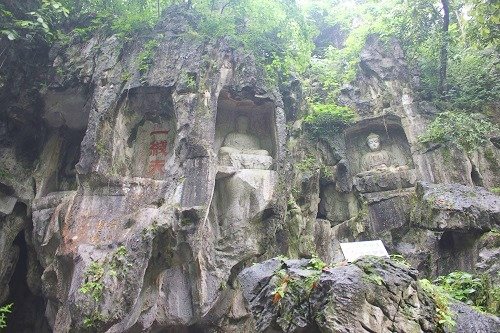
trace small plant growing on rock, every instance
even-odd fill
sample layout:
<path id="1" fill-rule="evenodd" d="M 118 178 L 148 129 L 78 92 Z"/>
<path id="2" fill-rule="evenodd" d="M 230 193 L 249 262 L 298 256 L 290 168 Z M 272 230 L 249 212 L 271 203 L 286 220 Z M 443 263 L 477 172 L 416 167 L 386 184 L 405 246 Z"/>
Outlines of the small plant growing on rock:
<path id="1" fill-rule="evenodd" d="M 138 67 L 141 77 L 140 81 L 144 84 L 145 83 L 145 79 L 143 76 L 148 72 L 150 68 L 153 63 L 153 59 L 155 54 L 155 52 L 158 46 L 158 39 L 155 38 L 150 40 L 145 43 L 142 50 L 138 55 L 137 59 Z"/>
<path id="2" fill-rule="evenodd" d="M 449 308 L 449 297 L 445 291 L 441 288 L 433 284 L 427 279 L 419 280 L 420 284 L 424 290 L 426 292 L 432 297 L 436 305 L 436 311 L 437 317 L 436 319 L 442 332 L 444 331 L 444 327 L 453 328 L 456 324 L 454 320 L 451 312 Z"/>
<path id="3" fill-rule="evenodd" d="M 104 269 L 103 265 L 95 261 L 90 264 L 90 265 L 85 273 L 85 281 L 82 285 L 79 290 L 82 294 L 89 294 L 97 303 L 101 299 L 104 287 L 103 282 L 102 284 L 102 279 L 104 275 Z"/>
<path id="4" fill-rule="evenodd" d="M 308 156 L 304 158 L 296 164 L 297 169 L 300 171 L 304 172 L 308 171 L 312 171 L 315 169 L 317 162 L 317 160 L 315 156 L 313 155 L 308 155 Z"/>
<path id="5" fill-rule="evenodd" d="M 89 295 L 92 301 L 92 307 L 87 313 L 91 313 L 85 317 L 83 321 L 84 326 L 88 328 L 96 327 L 100 321 L 103 321 L 103 317 L 99 310 L 99 304 L 103 297 L 104 289 L 105 288 L 104 281 L 106 276 L 120 277 L 123 278 L 131 264 L 126 260 L 127 248 L 123 245 L 118 247 L 111 257 L 106 258 L 103 262 L 92 261 L 88 267 L 84 274 L 84 281 L 78 291 L 82 294 Z"/>
<path id="6" fill-rule="evenodd" d="M 403 255 L 399 254 L 391 254 L 390 257 L 390 259 L 408 268 L 412 266 L 411 265 L 406 259 Z"/>
<path id="7" fill-rule="evenodd" d="M 304 318 L 309 316 L 309 299 L 313 290 L 316 288 L 322 272 L 326 265 L 321 259 L 314 257 L 309 260 L 306 266 L 301 269 L 299 274 L 293 270 L 288 270 L 286 260 L 282 260 L 282 267 L 276 271 L 274 275 L 275 283 L 275 287 L 272 292 L 272 303 L 277 307 L 279 314 L 276 323 L 285 331 L 293 331 L 293 327 L 297 318 Z"/>
<path id="8" fill-rule="evenodd" d="M 319 258 L 314 256 L 308 261 L 307 270 L 312 271 L 310 275 L 304 278 L 292 277 L 288 274 L 286 269 L 282 268 L 275 273 L 275 276 L 278 277 L 278 282 L 276 283 L 276 287 L 273 292 L 273 303 L 277 303 L 285 297 L 287 291 L 294 293 L 297 296 L 305 292 L 308 296 L 310 292 L 316 285 L 322 271 L 328 266 Z M 286 257 L 282 257 L 282 261 L 287 260 Z"/>
<path id="9" fill-rule="evenodd" d="M 7 304 L 1 307 L 0 308 L 0 328 L 6 328 L 7 326 L 7 314 L 11 313 L 13 305 L 13 303 L 9 303 L 11 304 Z"/>
<path id="10" fill-rule="evenodd" d="M 273 295 L 273 302 L 274 304 L 278 303 L 281 299 L 285 297 L 285 293 L 288 287 L 288 284 L 290 280 L 290 276 L 287 274 L 285 269 L 278 270 L 275 274 L 279 279 L 275 289 L 274 288 Z"/>
<path id="11" fill-rule="evenodd" d="M 127 248 L 126 247 L 122 245 L 123 246 L 119 246 L 113 255 L 111 261 L 109 265 L 109 274 L 113 276 L 117 276 L 124 277 L 126 272 L 131 265 L 131 264 L 126 261 Z"/>

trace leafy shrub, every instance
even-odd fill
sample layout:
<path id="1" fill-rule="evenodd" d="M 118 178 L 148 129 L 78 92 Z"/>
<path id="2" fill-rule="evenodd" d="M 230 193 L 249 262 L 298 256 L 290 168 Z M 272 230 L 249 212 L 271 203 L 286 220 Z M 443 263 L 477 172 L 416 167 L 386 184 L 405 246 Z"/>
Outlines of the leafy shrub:
<path id="1" fill-rule="evenodd" d="M 499 314 L 500 296 L 500 287 L 491 286 L 490 280 L 485 276 L 478 276 L 465 272 L 457 271 L 444 276 L 440 276 L 434 280 L 434 283 L 439 286 L 454 299 L 475 307 L 482 311 L 487 311 L 497 315 Z"/>
<path id="2" fill-rule="evenodd" d="M 285 298 L 293 304 L 299 304 L 308 297 L 310 293 L 316 286 L 322 272 L 327 266 L 320 258 L 314 256 L 310 259 L 306 269 L 312 274 L 305 278 L 297 277 L 291 277 L 284 268 L 280 269 L 275 272 L 277 279 L 275 288 L 272 293 L 273 297 L 273 303 L 276 304 L 281 302 Z"/>
<path id="3" fill-rule="evenodd" d="M 436 305 L 437 320 L 442 332 L 444 327 L 452 328 L 456 325 L 451 312 L 449 308 L 449 295 L 440 287 L 435 285 L 427 279 L 418 280 L 419 282 L 425 292 L 431 296 L 434 301 Z"/>
<path id="4" fill-rule="evenodd" d="M 308 23 L 299 7 L 291 2 L 286 2 L 270 0 L 243 0 L 239 1 L 228 1 L 223 10 L 213 10 L 213 4 L 202 1 L 196 1 L 194 8 L 202 15 L 196 31 L 197 35 L 205 39 L 212 40 L 224 37 L 234 47 L 241 47 L 253 54 L 257 64 L 264 68 L 269 82 L 278 83 L 278 79 L 293 73 L 301 73 L 308 67 L 313 47 L 313 39 L 315 32 Z"/>
<path id="5" fill-rule="evenodd" d="M 296 168 L 300 171 L 305 172 L 314 170 L 318 163 L 317 158 L 313 155 L 309 155 L 307 156 L 296 163 Z"/>
<path id="6" fill-rule="evenodd" d="M 126 39 L 136 35 L 144 34 L 150 32 L 160 17 L 160 12 L 173 2 L 169 0 L 150 1 L 138 0 L 83 0 L 79 1 L 67 0 L 59 0 L 70 10 L 70 25 L 76 28 L 71 31 L 81 38 L 87 38 L 97 31 L 102 34 L 116 34 L 118 37 Z"/>
<path id="7" fill-rule="evenodd" d="M 488 138 L 488 135 L 495 131 L 498 131 L 498 127 L 487 120 L 481 114 L 469 114 L 461 112 L 452 112 L 448 111 L 440 114 L 429 126 L 427 130 L 418 140 L 422 143 L 440 143 L 444 144 L 453 143 L 457 144 L 469 152 L 486 143 Z"/>
<path id="8" fill-rule="evenodd" d="M 469 273 L 456 271 L 444 276 L 440 276 L 433 282 L 440 286 L 451 295 L 451 297 L 455 299 L 463 302 L 469 305 L 473 305 L 474 301 L 472 300 L 477 297 L 477 295 L 482 287 L 482 282 L 480 278 L 476 277 Z"/>
<path id="9" fill-rule="evenodd" d="M 395 26 L 393 22 L 400 17 L 398 10 L 401 5 L 392 0 L 382 1 L 354 1 L 347 4 L 341 1 L 314 1 L 308 10 L 309 16 L 317 25 L 320 31 L 327 31 L 332 28 L 337 31 L 342 41 L 335 46 L 329 45 L 324 52 L 312 59 L 309 73 L 321 86 L 321 96 L 315 96 L 315 99 L 330 102 L 335 102 L 343 85 L 352 82 L 356 77 L 361 59 L 360 54 L 366 43 L 368 36 L 376 34 L 382 41 L 387 41 L 389 36 L 394 33 Z"/>
<path id="10" fill-rule="evenodd" d="M 342 131 L 346 127 L 354 121 L 356 114 L 349 107 L 341 106 L 331 103 L 333 104 L 311 104 L 311 113 L 304 118 L 304 125 L 306 130 L 312 138 L 319 138 L 331 136 Z"/>
<path id="11" fill-rule="evenodd" d="M 411 265 L 406 259 L 403 255 L 399 254 L 391 254 L 390 257 L 390 259 L 408 268 L 412 267 L 411 266 Z"/>

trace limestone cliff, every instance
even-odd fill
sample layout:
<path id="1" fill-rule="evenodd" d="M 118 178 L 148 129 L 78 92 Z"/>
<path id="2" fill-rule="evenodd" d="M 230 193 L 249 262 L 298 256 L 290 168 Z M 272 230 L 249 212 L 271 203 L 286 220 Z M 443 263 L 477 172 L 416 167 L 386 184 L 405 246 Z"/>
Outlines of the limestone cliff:
<path id="1" fill-rule="evenodd" d="M 280 254 L 309 258 L 316 253 L 327 262 L 341 262 L 340 241 L 382 239 L 390 252 L 403 254 L 423 276 L 433 276 L 459 269 L 498 275 L 498 232 L 492 233 L 500 223 L 500 199 L 487 190 L 499 185 L 500 150 L 493 142 L 470 155 L 456 148 L 424 147 L 418 142 L 435 109 L 417 97 L 418 77 L 410 72 L 396 41 L 387 50 L 373 37 L 362 52 L 358 79 L 342 89 L 340 101 L 356 109 L 359 119 L 338 136 L 315 142 L 308 138 L 298 117 L 302 105 L 300 79 L 289 84 L 269 84 L 249 54 L 228 45 L 224 39 L 208 43 L 190 35 L 190 26 L 197 16 L 173 8 L 152 35 L 124 43 L 116 37 L 94 36 L 89 40 L 54 46 L 47 54 L 47 66 L 34 73 L 47 83 L 32 92 L 25 90 L 30 73 L 11 73 L 13 80 L 2 86 L 2 112 L 0 161 L 0 303 L 10 300 L 16 304 L 11 331 L 22 332 L 200 332 L 276 332 L 279 328 L 263 325 L 247 292 L 244 296 L 238 275 L 247 267 Z M 417 293 L 416 272 L 385 264 L 379 271 L 396 285 L 379 293 L 405 293 L 404 287 L 413 288 L 403 301 L 415 309 L 424 304 L 413 316 L 396 319 L 419 321 L 415 331 L 432 332 L 437 322 L 424 311 L 431 303 L 424 294 Z M 369 294 L 361 314 L 344 320 L 356 322 L 357 331 L 377 332 L 378 324 L 388 328 L 393 297 L 384 298 L 384 308 L 374 305 L 376 295 Z M 376 133 L 391 162 L 390 168 L 364 171 L 361 162 L 368 151 L 365 142 L 369 133 Z M 333 275 L 362 277 L 359 264 L 326 272 L 318 290 L 341 290 Z M 334 312 L 336 299 L 322 300 L 318 293 L 315 304 Z M 352 286 L 353 302 L 360 298 L 366 285 Z M 334 326 L 319 324 L 320 332 L 335 332 Z M 373 315 L 375 319 L 365 327 L 362 318 Z M 236 125 L 242 116 L 249 121 L 241 128 Z M 403 322 L 398 331 L 404 332 L 412 323 Z M 498 327 L 498 320 L 493 318 L 490 327 Z"/>

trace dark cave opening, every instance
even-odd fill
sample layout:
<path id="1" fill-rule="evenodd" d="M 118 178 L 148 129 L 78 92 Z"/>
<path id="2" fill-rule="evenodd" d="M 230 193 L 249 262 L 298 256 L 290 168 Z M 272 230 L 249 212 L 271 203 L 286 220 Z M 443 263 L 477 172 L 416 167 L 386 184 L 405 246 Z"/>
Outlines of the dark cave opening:
<path id="1" fill-rule="evenodd" d="M 45 306 L 45 302 L 42 297 L 33 294 L 28 285 L 27 279 L 29 272 L 29 264 L 28 255 L 29 249 L 25 237 L 25 232 L 24 230 L 19 233 L 14 241 L 14 245 L 19 248 L 19 256 L 13 274 L 9 283 L 10 292 L 6 304 L 13 303 L 12 313 L 7 316 L 7 327 L 4 333 L 31 333 L 35 332 L 40 333 L 51 332 L 44 315 Z"/>
<path id="2" fill-rule="evenodd" d="M 475 165 L 472 166 L 471 175 L 471 179 L 474 185 L 477 186 L 484 186 L 483 180 L 481 175 Z"/>

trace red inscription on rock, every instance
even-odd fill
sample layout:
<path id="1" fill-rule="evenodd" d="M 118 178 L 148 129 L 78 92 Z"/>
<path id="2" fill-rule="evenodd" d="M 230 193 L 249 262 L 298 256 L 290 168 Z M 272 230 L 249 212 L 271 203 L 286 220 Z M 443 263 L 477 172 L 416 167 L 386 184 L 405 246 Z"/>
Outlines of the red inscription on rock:
<path id="1" fill-rule="evenodd" d="M 160 141 L 154 141 L 150 143 L 150 156 L 162 155 L 166 156 L 167 154 L 167 140 L 164 140 Z"/>
<path id="2" fill-rule="evenodd" d="M 165 165 L 165 158 L 168 153 L 168 141 L 165 139 L 169 131 L 154 131 L 150 133 L 151 137 L 151 140 L 149 148 L 149 154 L 150 158 L 148 172 L 149 175 L 152 176 L 159 173 L 162 173 Z"/>

